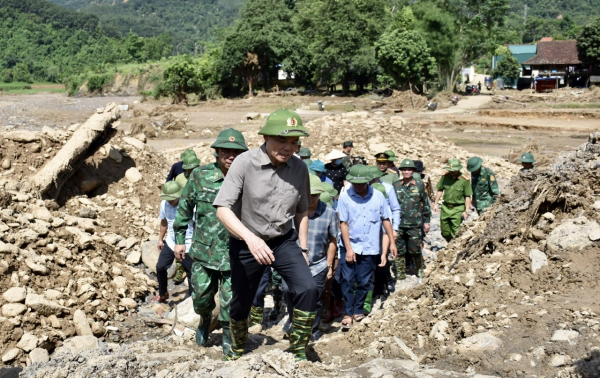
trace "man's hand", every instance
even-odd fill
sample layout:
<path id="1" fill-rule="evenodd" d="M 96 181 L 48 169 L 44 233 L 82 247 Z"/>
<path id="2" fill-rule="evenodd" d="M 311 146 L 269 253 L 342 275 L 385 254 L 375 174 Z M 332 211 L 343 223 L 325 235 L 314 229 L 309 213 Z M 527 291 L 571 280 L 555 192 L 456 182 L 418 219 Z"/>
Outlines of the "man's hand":
<path id="1" fill-rule="evenodd" d="M 246 241 L 246 243 L 251 253 L 260 265 L 271 265 L 275 258 L 271 249 L 267 245 L 264 240 L 252 234 Z"/>
<path id="2" fill-rule="evenodd" d="M 430 225 L 429 223 L 425 223 L 423 226 L 423 230 L 426 235 L 430 230 Z"/>
<path id="3" fill-rule="evenodd" d="M 160 239 L 157 244 L 157 247 L 159 251 L 161 251 L 164 245 L 164 243 L 162 239 Z"/>
<path id="4" fill-rule="evenodd" d="M 176 259 L 181 262 L 185 258 L 186 246 L 184 245 L 175 245 L 174 254 Z"/>
<path id="5" fill-rule="evenodd" d="M 466 211 L 462 213 L 462 217 L 464 221 L 466 221 L 468 217 L 468 213 Z"/>
<path id="6" fill-rule="evenodd" d="M 397 248 L 395 243 L 391 243 L 389 247 L 389 252 L 391 255 L 392 259 L 396 259 L 398 253 Z"/>
<path id="7" fill-rule="evenodd" d="M 385 267 L 387 263 L 387 257 L 385 253 L 384 252 L 381 256 L 381 263 L 377 266 L 380 267 Z"/>
<path id="8" fill-rule="evenodd" d="M 433 213 L 436 214 L 439 212 L 438 205 L 439 204 L 435 203 L 434 204 L 432 208 Z"/>
<path id="9" fill-rule="evenodd" d="M 351 248 L 348 248 L 346 251 L 346 262 L 349 264 L 355 263 L 356 261 L 356 256 L 354 252 Z"/>
<path id="10" fill-rule="evenodd" d="M 333 267 L 328 267 L 327 279 L 329 280 L 333 278 L 334 274 L 333 269 Z"/>

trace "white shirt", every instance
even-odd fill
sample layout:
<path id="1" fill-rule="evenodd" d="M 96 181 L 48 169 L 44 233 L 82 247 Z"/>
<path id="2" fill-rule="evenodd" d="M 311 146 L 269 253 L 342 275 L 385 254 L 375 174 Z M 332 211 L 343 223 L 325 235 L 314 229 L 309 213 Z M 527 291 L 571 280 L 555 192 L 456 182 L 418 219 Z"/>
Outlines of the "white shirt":
<path id="1" fill-rule="evenodd" d="M 167 219 L 167 233 L 166 242 L 168 247 L 174 250 L 175 244 L 173 225 L 176 215 L 177 211 L 177 207 L 173 207 L 168 201 L 162 200 L 160 205 L 160 209 L 159 220 Z M 191 246 L 192 242 L 194 227 L 194 221 L 191 221 L 188 225 L 185 242 L 186 248 L 186 252 L 188 252 Z"/>

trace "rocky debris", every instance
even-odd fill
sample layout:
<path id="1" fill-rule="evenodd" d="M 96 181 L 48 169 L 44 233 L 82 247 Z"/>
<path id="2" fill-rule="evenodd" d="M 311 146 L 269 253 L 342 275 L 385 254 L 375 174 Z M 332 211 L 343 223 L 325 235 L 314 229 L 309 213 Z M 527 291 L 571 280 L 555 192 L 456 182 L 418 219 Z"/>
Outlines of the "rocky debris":
<path id="1" fill-rule="evenodd" d="M 547 237 L 547 245 L 554 251 L 567 249 L 571 248 L 580 250 L 591 245 L 593 241 L 600 240 L 600 225 L 595 221 L 588 220 L 585 216 L 582 216 L 574 219 L 569 219 L 565 221 L 553 230 Z"/>
<path id="2" fill-rule="evenodd" d="M 535 274 L 535 273 L 543 267 L 547 265 L 548 265 L 548 261 L 547 257 L 545 253 L 537 249 L 532 249 L 529 256 L 531 261 L 531 272 Z"/>
<path id="3" fill-rule="evenodd" d="M 2 355 L 2 362 L 6 364 L 11 362 L 15 360 L 20 356 L 22 352 L 21 349 L 17 348 L 12 348 L 8 350 Z"/>
<path id="4" fill-rule="evenodd" d="M 40 364 L 47 363 L 49 360 L 49 354 L 47 350 L 42 348 L 35 348 L 35 349 L 31 351 L 27 357 L 27 366 L 29 366 L 33 364 L 40 363 Z"/>
<path id="5" fill-rule="evenodd" d="M 25 143 L 39 142 L 41 140 L 40 135 L 36 133 L 31 131 L 23 130 L 18 130 L 4 133 L 3 137 L 8 140 L 16 142 Z"/>
<path id="6" fill-rule="evenodd" d="M 132 167 L 128 169 L 125 173 L 125 177 L 128 181 L 132 183 L 136 183 L 142 180 L 144 178 L 143 177 L 137 168 Z"/>
<path id="7" fill-rule="evenodd" d="M 3 298 L 8 302 L 13 303 L 24 302 L 26 297 L 26 289 L 23 287 L 12 287 L 3 293 Z"/>
<path id="8" fill-rule="evenodd" d="M 2 315 L 8 318 L 15 317 L 21 315 L 27 311 L 27 307 L 23 304 L 19 303 L 7 303 L 2 306 Z"/>
<path id="9" fill-rule="evenodd" d="M 88 322 L 86 315 L 83 311 L 78 309 L 74 312 L 73 321 L 74 326 L 78 336 L 93 335 L 92 330 Z"/>
<path id="10" fill-rule="evenodd" d="M 65 341 L 61 347 L 57 350 L 57 354 L 65 352 L 63 351 L 68 351 L 72 354 L 77 354 L 82 352 L 82 351 L 94 349 L 98 347 L 98 339 L 92 335 L 86 335 L 82 336 L 76 336 L 70 339 Z"/>
<path id="11" fill-rule="evenodd" d="M 157 240 L 150 240 L 142 243 L 142 252 L 141 250 L 142 255 L 141 257 L 144 264 L 149 269 L 154 273 L 156 273 L 156 266 L 160 253 L 157 247 Z"/>
<path id="12" fill-rule="evenodd" d="M 140 261 L 142 256 L 140 251 L 135 250 L 133 251 L 127 255 L 126 261 L 131 264 L 134 265 L 139 264 Z"/>
<path id="13" fill-rule="evenodd" d="M 497 350 L 497 349 L 501 348 L 503 343 L 501 339 L 488 332 L 484 332 L 462 339 L 458 348 L 459 353 L 471 357 L 474 355 L 481 354 L 484 352 Z"/>
<path id="14" fill-rule="evenodd" d="M 12 161 L 10 159 L 6 158 L 2 160 L 1 167 L 5 170 L 7 170 L 11 168 L 12 166 Z"/>
<path id="15" fill-rule="evenodd" d="M 193 302 L 191 297 L 189 297 L 177 305 L 177 321 L 182 324 L 192 329 L 197 329 L 198 325 L 200 321 L 200 316 L 195 313 L 193 306 Z M 175 320 L 175 311 L 173 310 L 168 314 L 167 319 L 171 320 Z"/>
<path id="16" fill-rule="evenodd" d="M 576 339 L 580 336 L 579 332 L 578 332 L 574 330 L 556 330 L 552 336 L 551 341 L 564 341 L 571 342 Z"/>
<path id="17" fill-rule="evenodd" d="M 55 315 L 59 316 L 69 312 L 69 311 L 66 307 L 45 298 L 44 296 L 31 293 L 26 295 L 25 305 L 43 316 Z"/>
<path id="18" fill-rule="evenodd" d="M 31 351 L 37 347 L 39 343 L 39 339 L 34 335 L 31 333 L 24 333 L 17 345 L 17 347 L 26 352 L 30 352 Z"/>

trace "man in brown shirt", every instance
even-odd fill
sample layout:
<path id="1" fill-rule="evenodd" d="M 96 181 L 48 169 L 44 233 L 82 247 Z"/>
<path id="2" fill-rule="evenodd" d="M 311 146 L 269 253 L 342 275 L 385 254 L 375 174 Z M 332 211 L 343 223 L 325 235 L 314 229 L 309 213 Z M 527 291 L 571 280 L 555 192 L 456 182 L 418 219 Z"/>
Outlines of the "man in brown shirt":
<path id="1" fill-rule="evenodd" d="M 279 272 L 294 294 L 293 324 L 290 339 L 290 350 L 298 360 L 306 360 L 305 349 L 310 338 L 312 325 L 316 314 L 317 288 L 308 267 L 308 205 L 310 197 L 310 184 L 307 166 L 298 158 L 293 156 L 299 137 L 309 135 L 297 113 L 285 109 L 281 109 L 272 113 L 259 133 L 264 136 L 265 143 L 261 147 L 239 155 L 230 168 L 223 184 L 213 204 L 217 209 L 217 215 L 230 233 L 230 254 L 233 292 L 230 311 L 230 323 L 232 338 L 231 354 L 225 357 L 236 360 L 243 354 L 248 333 L 248 316 L 261 277 L 266 267 L 270 265 Z"/>

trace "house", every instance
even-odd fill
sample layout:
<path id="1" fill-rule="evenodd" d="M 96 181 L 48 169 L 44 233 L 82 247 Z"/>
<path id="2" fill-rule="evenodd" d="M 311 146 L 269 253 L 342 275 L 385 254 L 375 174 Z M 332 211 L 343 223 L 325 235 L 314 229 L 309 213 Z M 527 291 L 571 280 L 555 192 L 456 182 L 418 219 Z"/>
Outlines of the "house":
<path id="1" fill-rule="evenodd" d="M 577 41 L 573 40 L 563 40 L 561 41 L 542 41 L 538 42 L 536 55 L 522 63 L 523 67 L 529 66 L 532 77 L 553 78 L 558 79 L 559 86 L 573 85 L 577 85 L 584 75 L 586 81 L 589 75 L 582 71 L 582 62 L 578 59 Z"/>
<path id="2" fill-rule="evenodd" d="M 537 45 L 507 45 L 507 47 L 514 57 L 518 60 L 521 65 L 526 61 L 535 56 L 537 51 Z M 529 66 L 522 66 L 519 79 L 515 82 L 511 83 L 506 80 L 504 84 L 511 87 L 521 89 L 530 87 L 530 78 L 531 74 L 528 70 Z M 492 56 L 492 70 L 494 70 L 502 59 L 504 55 Z"/>

